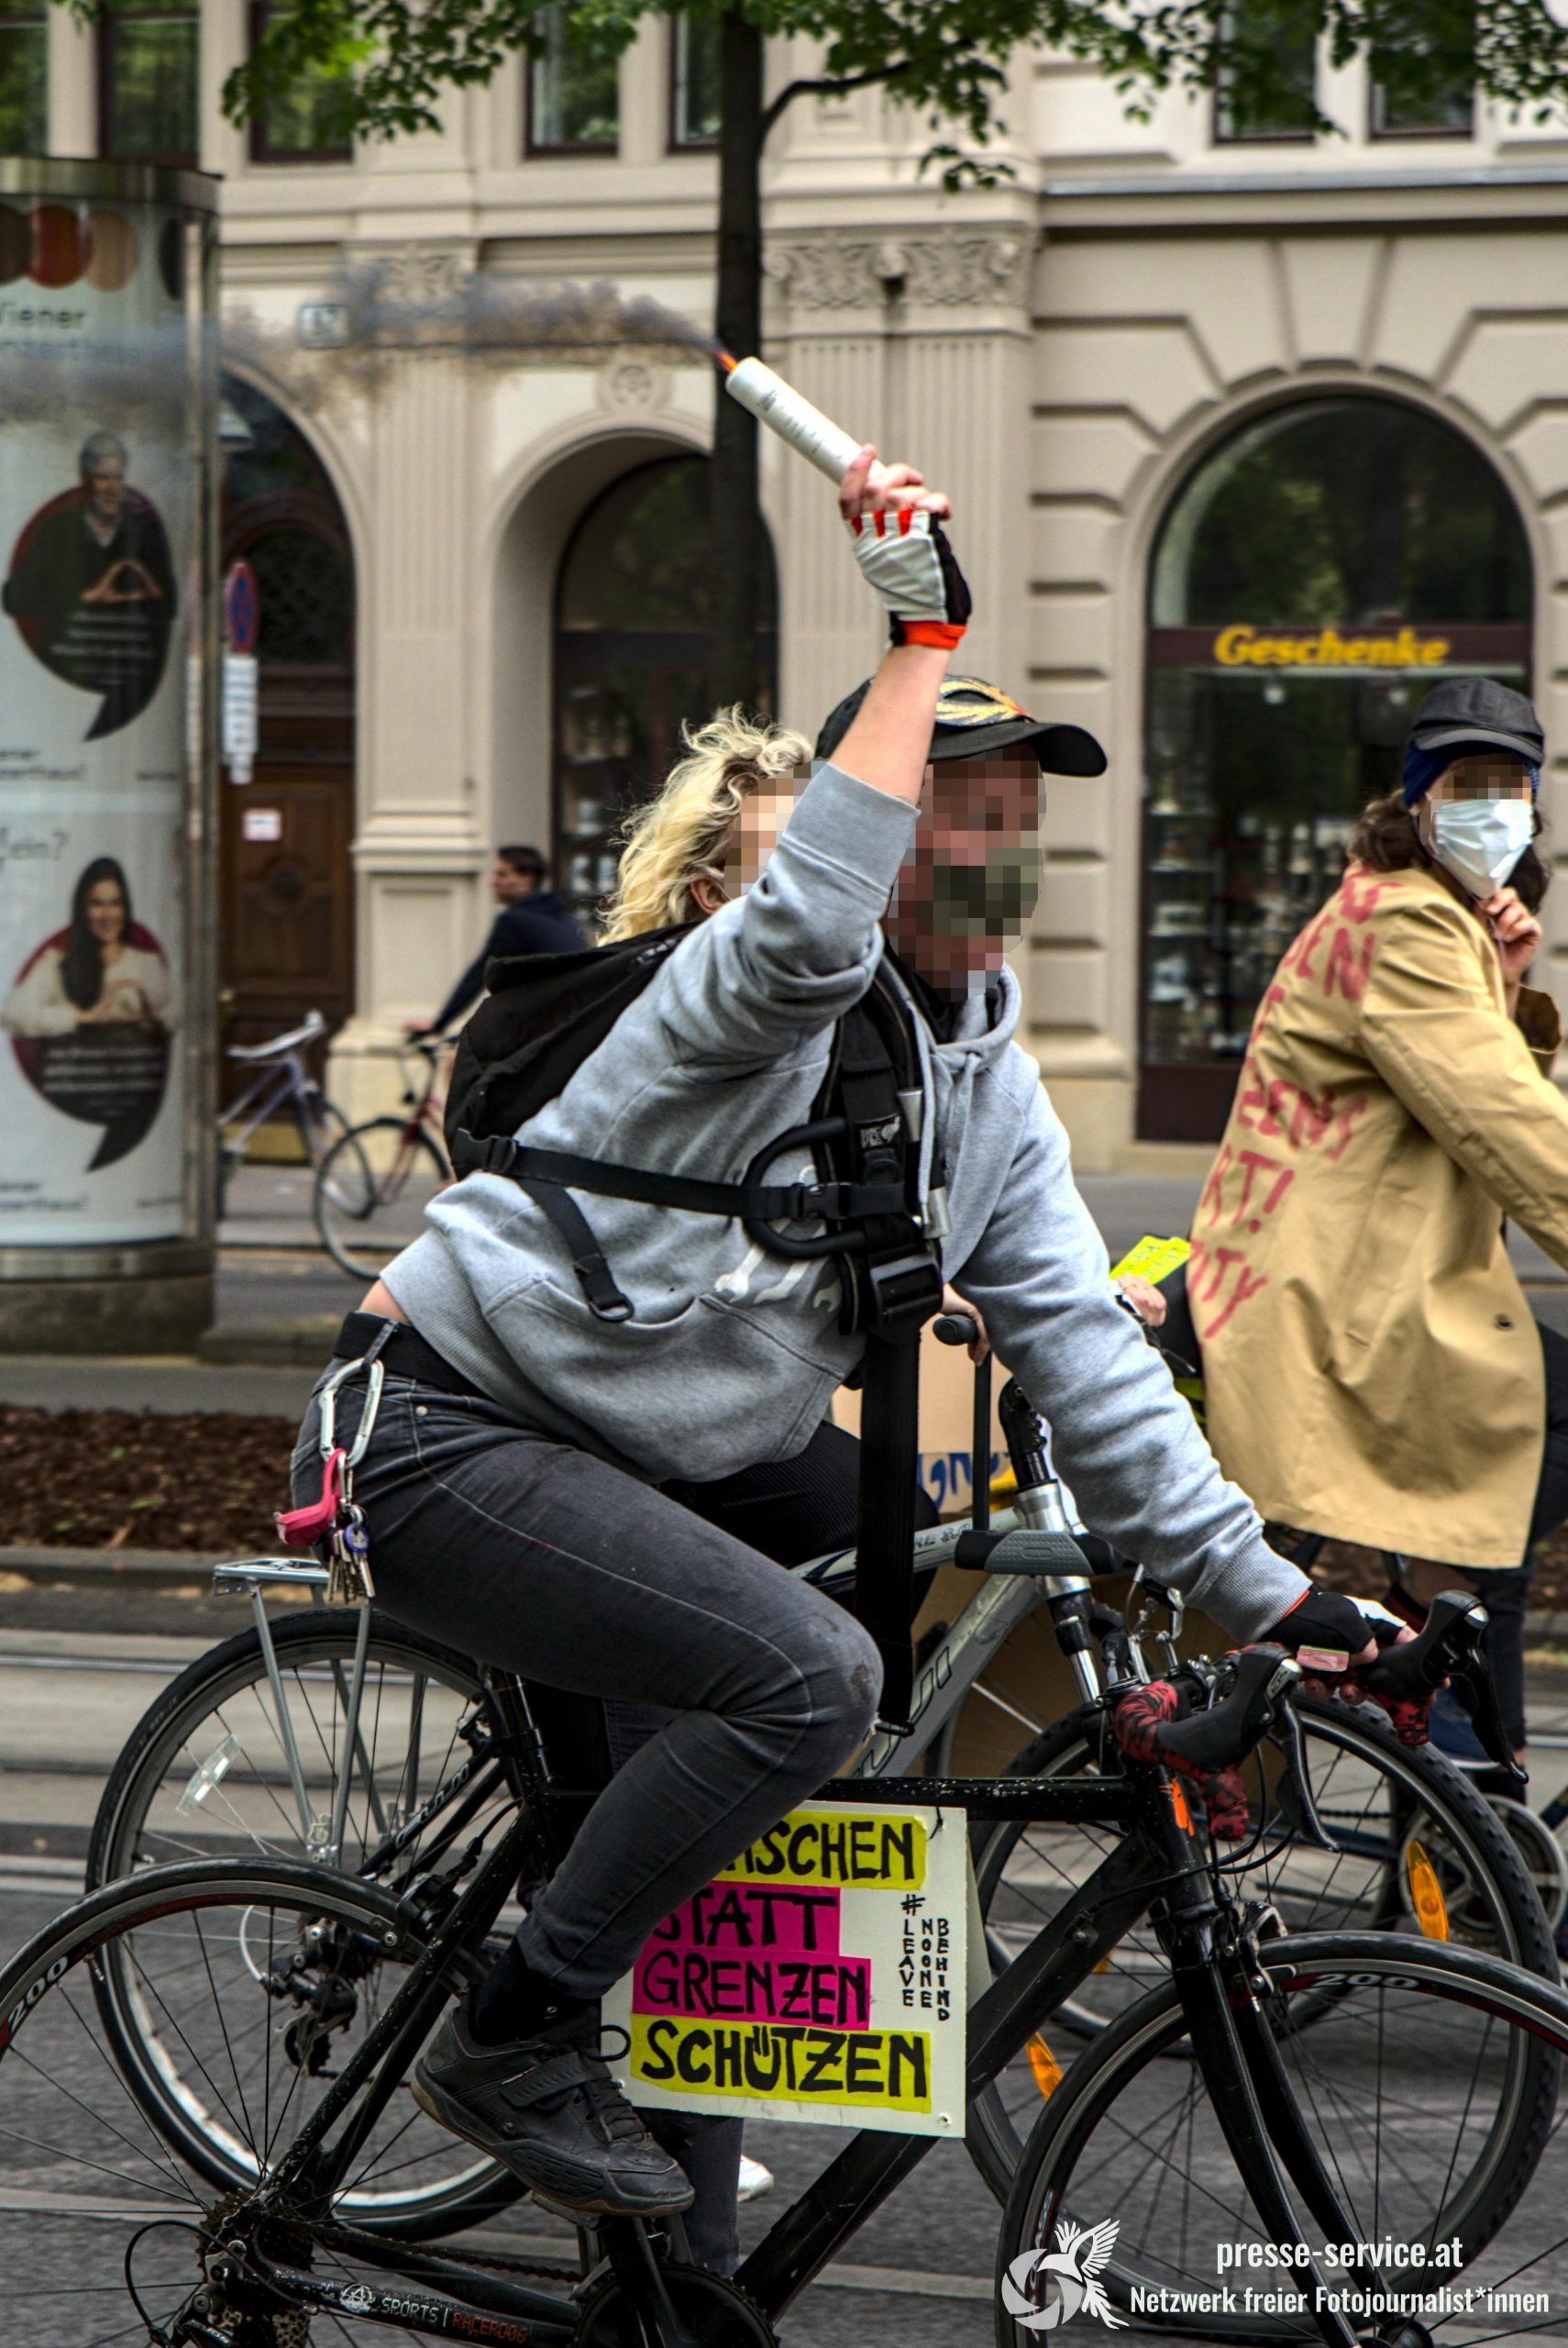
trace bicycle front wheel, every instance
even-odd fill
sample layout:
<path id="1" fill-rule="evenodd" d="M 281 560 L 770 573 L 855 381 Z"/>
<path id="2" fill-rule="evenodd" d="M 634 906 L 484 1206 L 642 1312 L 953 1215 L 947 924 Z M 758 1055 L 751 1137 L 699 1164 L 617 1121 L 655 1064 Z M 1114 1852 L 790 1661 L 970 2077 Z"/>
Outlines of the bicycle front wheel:
<path id="1" fill-rule="evenodd" d="M 1262 2222 L 1210 2098 L 1228 2087 L 1197 2058 L 1174 1983 L 1154 1990 L 1105 2029 L 1056 2088 L 1031 2132 L 1003 2217 L 997 2274 L 999 2348 L 1024 2348 L 1091 2301 L 1087 2276 L 1126 2320 L 1222 2343 L 1322 2340 L 1317 2288 L 1350 2295 L 1336 2311 L 1359 2337 L 1478 2343 L 1561 2334 L 1568 2298 L 1568 2155 L 1555 2106 L 1568 2034 L 1568 1999 L 1561 1989 L 1480 1953 L 1396 1935 L 1326 1934 L 1266 1941 L 1260 1951 L 1269 1988 L 1256 2007 L 1237 1983 L 1238 2057 L 1280 2163 L 1292 2124 L 1329 2187 L 1314 2186 L 1300 2151 L 1286 2190 L 1307 2246 L 1373 2244 L 1370 2256 L 1326 2256 L 1305 2280 Z M 1357 2296 L 1421 2301 L 1429 2305 L 1357 2304 Z M 1305 1999 L 1318 2019 L 1297 2027 L 1294 2009 Z"/>
<path id="2" fill-rule="evenodd" d="M 339 1268 L 356 1278 L 373 1280 L 400 1250 L 421 1234 L 427 1202 L 452 1179 L 444 1157 L 427 1130 L 408 1121 L 387 1116 L 350 1129 L 329 1150 L 318 1168 L 315 1187 L 315 1218 L 323 1245 Z"/>
<path id="3" fill-rule="evenodd" d="M 1337 1847 L 1325 1852 L 1300 1834 L 1272 1746 L 1249 1767 L 1253 1823 L 1264 1827 L 1272 1853 L 1248 1877 L 1249 1891 L 1273 1903 L 1289 1932 L 1426 1932 L 1496 1954 L 1554 1982 L 1558 1971 L 1550 1927 L 1512 1839 L 1472 1784 L 1433 1747 L 1406 1748 L 1375 1708 L 1297 1696 L 1295 1701 L 1319 1811 Z M 1045 2025 L 1035 2043 L 971 2102 L 968 2143 L 978 2166 L 998 2198 L 1005 2196 L 1027 2132 L 1066 2060 L 1169 1970 L 1152 1923 L 1137 1926 Z M 1112 1846 L 1114 1830 L 1084 1823 L 1007 1822 L 977 1837 L 975 1870 L 993 1968 L 999 1970 L 1046 1924 Z M 1082 1777 L 1100 1770 L 1098 1734 L 1076 1716 L 1058 1723 L 1015 1757 L 1009 1774 Z M 1298 1999 L 1296 2026 L 1306 2026 L 1313 2010 Z"/>

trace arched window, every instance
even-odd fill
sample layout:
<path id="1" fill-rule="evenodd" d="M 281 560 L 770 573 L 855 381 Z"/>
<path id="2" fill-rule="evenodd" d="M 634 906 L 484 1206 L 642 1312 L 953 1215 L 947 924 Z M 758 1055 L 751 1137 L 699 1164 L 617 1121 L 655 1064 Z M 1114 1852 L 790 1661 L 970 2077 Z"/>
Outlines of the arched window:
<path id="1" fill-rule="evenodd" d="M 1285 947 L 1339 880 L 1347 824 L 1365 800 L 1394 786 L 1409 717 L 1425 692 L 1443 676 L 1475 671 L 1527 690 L 1532 585 L 1528 545 L 1517 509 L 1496 473 L 1469 441 L 1423 412 L 1391 400 L 1342 395 L 1272 409 L 1210 454 L 1176 493 L 1151 564 L 1139 1135 L 1148 1139 L 1209 1139 L 1220 1132 L 1258 1001 Z"/>
<path id="2" fill-rule="evenodd" d="M 679 752 L 679 725 L 709 715 L 711 567 L 708 460 L 680 455 L 639 467 L 611 485 L 587 510 L 568 545 L 558 578 L 556 626 L 555 816 L 557 885 L 578 911 L 591 911 L 613 883 L 615 830 L 629 808 L 658 784 Z M 771 707 L 776 658 L 776 586 L 768 559 L 759 644 L 765 705 Z"/>

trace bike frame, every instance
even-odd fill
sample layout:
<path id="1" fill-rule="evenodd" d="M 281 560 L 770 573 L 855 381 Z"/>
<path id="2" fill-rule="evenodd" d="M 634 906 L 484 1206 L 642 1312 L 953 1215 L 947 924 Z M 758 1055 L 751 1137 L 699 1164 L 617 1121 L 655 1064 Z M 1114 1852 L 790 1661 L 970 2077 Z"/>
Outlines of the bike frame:
<path id="1" fill-rule="evenodd" d="M 1325 2241 L 1353 2240 L 1356 2230 L 1303 2126 L 1261 2007 L 1268 1988 L 1249 1914 L 1215 1888 L 1205 1836 L 1174 1780 L 1158 1765 L 1128 1762 L 1122 1778 L 836 1780 L 823 1793 L 836 1800 L 898 1799 L 963 1809 L 971 1820 L 1100 1823 L 1118 1830 L 1117 1844 L 1060 1911 L 968 2009 L 967 2085 L 971 2097 L 991 2083 L 1126 1933 L 1150 1914 L 1172 1965 L 1195 2055 L 1239 2171 L 1271 2239 L 1300 2248 L 1304 2289 L 1322 2279 L 1289 2198 L 1294 2186 Z M 502 1676 L 494 1689 L 523 1807 L 433 1933 L 389 2004 L 260 2189 L 264 2205 L 294 2197 L 323 2210 L 408 2072 L 458 1977 L 469 1970 L 526 1863 L 555 1863 L 595 1795 L 553 1780 L 518 1683 Z M 458 2262 L 326 2220 L 318 2229 L 323 2243 L 452 2299 L 414 2299 L 407 2291 L 336 2285 L 250 2250 L 225 2279 L 255 2292 L 257 2307 L 309 2309 L 447 2339 L 516 2342 L 516 2348 L 565 2348 L 579 2329 L 580 2307 L 491 2271 L 478 2275 Z M 735 2281 L 771 2321 L 777 2320 L 867 2219 L 926 2155 L 935 2139 L 859 2130 L 745 2260 Z M 622 2286 L 641 2293 L 660 2348 L 685 2348 L 690 2339 L 674 2312 L 640 2221 L 612 2220 L 597 2229 Z M 1353 2329 L 1327 2305 L 1313 2319 L 1328 2348 L 1356 2348 Z M 1362 2266 L 1368 2288 L 1383 2287 L 1370 2261 Z"/>
<path id="2" fill-rule="evenodd" d="M 223 1144 L 234 1156 L 241 1157 L 251 1136 L 282 1105 L 291 1106 L 308 1145 L 310 1137 L 309 1101 L 321 1091 L 298 1055 L 292 1052 L 278 1061 L 263 1065 L 236 1097 L 220 1111 L 217 1121 L 220 1130 L 245 1121 L 237 1141 Z"/>

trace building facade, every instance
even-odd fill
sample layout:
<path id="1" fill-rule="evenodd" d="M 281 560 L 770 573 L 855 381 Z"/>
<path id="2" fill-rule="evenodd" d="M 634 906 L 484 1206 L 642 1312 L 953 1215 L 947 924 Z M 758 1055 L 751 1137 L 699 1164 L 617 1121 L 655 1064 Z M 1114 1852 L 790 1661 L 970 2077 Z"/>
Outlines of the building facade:
<path id="1" fill-rule="evenodd" d="M 1105 779 L 1051 785 L 1041 903 L 1018 958 L 1032 1051 L 1088 1168 L 1198 1162 L 1218 1129 L 1266 969 L 1331 882 L 1347 817 L 1393 778 L 1408 712 L 1438 676 L 1476 668 L 1532 690 L 1555 741 L 1568 663 L 1567 138 L 1499 118 L 1459 91 L 1426 122 L 1397 119 L 1363 70 L 1299 61 L 1341 138 L 1172 96 L 1138 124 L 1083 70 L 1032 55 L 1015 63 L 996 188 L 950 196 L 919 168 L 927 133 L 874 90 L 794 105 L 769 142 L 766 185 L 768 358 L 829 412 L 952 488 L 978 614 L 964 658 L 1045 714 L 1088 724 L 1111 756 Z M 40 0 L 0 4 L 0 143 L 193 161 L 223 176 L 224 305 L 231 325 L 226 557 L 252 562 L 262 604 L 261 744 L 253 781 L 225 794 L 225 953 L 232 1033 L 257 1036 L 318 1002 L 333 1020 L 332 1087 L 351 1111 L 387 1099 L 403 1023 L 428 1013 L 483 935 L 491 846 L 536 839 L 583 904 L 604 885 L 615 818 L 656 778 L 703 691 L 707 445 L 715 388 L 704 356 L 634 334 L 399 354 L 368 379 L 308 346 L 344 273 L 374 262 L 400 303 L 444 316 L 479 285 L 536 294 L 563 277 L 651 297 L 701 327 L 712 312 L 712 58 L 676 24 L 650 23 L 616 73 L 592 72 L 563 50 L 448 102 L 440 133 L 352 153 L 330 146 L 311 97 L 246 134 L 222 121 L 218 94 L 252 21 L 241 0 L 154 1 L 117 13 L 112 43 Z M 778 714 L 808 731 L 875 659 L 878 639 L 819 478 L 769 444 L 764 489 L 777 574 L 767 634 Z M 1568 907 L 1548 899 L 1548 985 L 1568 955 Z M 1543 777 L 1542 812 L 1562 829 L 1562 758 Z"/>

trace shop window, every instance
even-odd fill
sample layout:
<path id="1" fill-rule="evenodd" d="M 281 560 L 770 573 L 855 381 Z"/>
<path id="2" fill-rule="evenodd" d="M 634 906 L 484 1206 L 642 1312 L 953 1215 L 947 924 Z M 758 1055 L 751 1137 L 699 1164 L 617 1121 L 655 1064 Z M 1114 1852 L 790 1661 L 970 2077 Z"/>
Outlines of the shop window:
<path id="1" fill-rule="evenodd" d="M 569 7 L 558 0 L 538 12 L 543 48 L 529 59 L 527 76 L 527 151 L 531 154 L 590 153 L 614 154 L 618 145 L 619 61 L 591 53 L 571 27 Z"/>
<path id="2" fill-rule="evenodd" d="M 47 0 L 0 0 L 0 154 L 41 155 L 47 149 Z"/>
<path id="3" fill-rule="evenodd" d="M 638 468 L 606 490 L 580 523 L 561 564 L 557 598 L 554 820 L 557 885 L 580 914 L 591 915 L 614 881 L 617 831 L 630 809 L 657 787 L 680 752 L 680 725 L 710 715 L 711 582 L 708 460 L 678 456 Z M 776 584 L 768 559 L 759 649 L 764 708 L 771 708 L 777 653 Z"/>
<path id="4" fill-rule="evenodd" d="M 193 167 L 199 159 L 199 19 L 197 8 L 173 0 L 118 0 L 99 19 L 99 101 L 100 152 L 107 158 Z"/>
<path id="5" fill-rule="evenodd" d="M 721 128 L 721 79 L 722 22 L 716 18 L 682 16 L 673 18 L 671 32 L 671 145 L 682 149 L 716 145 Z"/>
<path id="6" fill-rule="evenodd" d="M 344 72 L 316 69 L 303 76 L 289 91 L 269 99 L 251 121 L 249 131 L 249 153 L 254 162 L 297 164 L 351 161 L 353 148 L 343 125 L 343 105 L 351 84 L 351 77 Z M 263 4 L 250 8 L 250 36 L 253 48 L 274 12 Z"/>
<path id="7" fill-rule="evenodd" d="M 1242 5 L 1227 13 L 1226 29 L 1240 47 L 1268 55 L 1277 69 L 1267 95 L 1252 88 L 1245 77 L 1234 72 L 1221 73 L 1214 101 L 1214 136 L 1221 143 L 1310 139 L 1315 134 L 1316 24 L 1292 0 L 1242 0 Z"/>
<path id="8" fill-rule="evenodd" d="M 1338 883 L 1348 825 L 1365 800 L 1394 787 L 1410 713 L 1431 684 L 1452 673 L 1484 673 L 1527 691 L 1532 581 L 1527 542 L 1513 500 L 1471 443 L 1423 412 L 1379 398 L 1333 397 L 1271 410 L 1211 455 L 1174 500 L 1153 557 L 1149 614 L 1140 1132 L 1146 1138 L 1208 1139 L 1220 1131 L 1258 1001 L 1286 945 Z"/>

